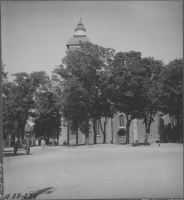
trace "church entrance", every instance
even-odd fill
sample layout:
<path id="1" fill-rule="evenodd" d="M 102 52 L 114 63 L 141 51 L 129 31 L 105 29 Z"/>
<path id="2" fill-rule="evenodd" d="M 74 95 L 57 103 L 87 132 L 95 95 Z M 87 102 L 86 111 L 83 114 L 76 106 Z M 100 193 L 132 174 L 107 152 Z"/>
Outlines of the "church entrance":
<path id="1" fill-rule="evenodd" d="M 125 129 L 121 129 L 117 132 L 116 136 L 116 140 L 117 144 L 125 144 L 126 142 L 126 130 Z"/>

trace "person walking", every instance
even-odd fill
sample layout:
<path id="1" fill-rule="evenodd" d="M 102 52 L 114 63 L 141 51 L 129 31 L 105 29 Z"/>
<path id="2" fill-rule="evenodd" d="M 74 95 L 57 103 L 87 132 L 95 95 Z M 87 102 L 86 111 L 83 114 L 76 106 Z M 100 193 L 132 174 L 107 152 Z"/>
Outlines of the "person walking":
<path id="1" fill-rule="evenodd" d="M 45 146 L 45 141 L 42 137 L 41 144 L 42 148 L 46 147 Z"/>

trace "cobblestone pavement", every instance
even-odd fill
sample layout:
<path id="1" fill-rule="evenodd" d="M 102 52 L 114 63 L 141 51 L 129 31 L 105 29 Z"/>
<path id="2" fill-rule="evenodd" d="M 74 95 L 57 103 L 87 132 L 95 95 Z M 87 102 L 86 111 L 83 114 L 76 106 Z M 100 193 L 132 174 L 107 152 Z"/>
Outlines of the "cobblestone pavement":
<path id="1" fill-rule="evenodd" d="M 158 145 L 135 147 L 124 145 L 95 145 L 72 147 L 63 147 L 63 146 L 40 148 L 42 147 L 32 147 L 30 155 L 26 155 L 25 150 L 19 150 L 16 156 L 13 155 L 13 148 L 4 148 L 4 194 L 10 194 L 11 197 L 14 193 L 29 194 L 37 194 L 36 199 L 57 199 L 110 198 L 179 198 L 183 197 L 183 145 L 162 145 L 159 148 Z"/>

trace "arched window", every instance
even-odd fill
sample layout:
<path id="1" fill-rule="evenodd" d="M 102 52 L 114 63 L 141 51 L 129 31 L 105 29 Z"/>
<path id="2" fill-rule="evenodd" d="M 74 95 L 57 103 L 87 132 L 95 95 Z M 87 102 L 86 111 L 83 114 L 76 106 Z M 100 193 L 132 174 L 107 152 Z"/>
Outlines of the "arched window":
<path id="1" fill-rule="evenodd" d="M 120 127 L 125 127 L 125 120 L 123 115 L 120 115 L 119 118 L 119 123 Z"/>

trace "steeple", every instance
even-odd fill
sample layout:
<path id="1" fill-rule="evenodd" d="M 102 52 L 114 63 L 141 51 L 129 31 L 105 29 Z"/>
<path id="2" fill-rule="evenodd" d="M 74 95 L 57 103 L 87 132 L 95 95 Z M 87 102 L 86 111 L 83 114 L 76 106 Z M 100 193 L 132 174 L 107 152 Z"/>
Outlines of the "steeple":
<path id="1" fill-rule="evenodd" d="M 80 45 L 80 41 L 83 42 L 90 42 L 89 38 L 87 37 L 86 36 L 86 29 L 83 24 L 81 19 L 81 15 L 80 17 L 80 20 L 76 28 L 75 27 L 75 32 L 72 38 L 69 39 L 67 45 L 66 45 L 68 49 L 75 48 L 73 47 L 78 48 Z"/>
<path id="2" fill-rule="evenodd" d="M 82 30 L 86 32 L 86 29 L 83 24 L 81 20 L 81 17 L 80 20 L 75 30 L 75 32 L 79 30 Z"/>

